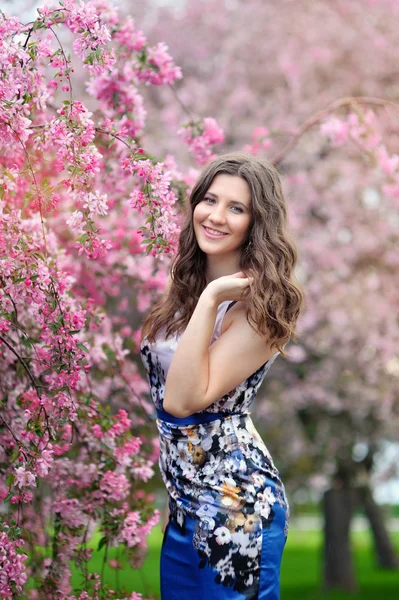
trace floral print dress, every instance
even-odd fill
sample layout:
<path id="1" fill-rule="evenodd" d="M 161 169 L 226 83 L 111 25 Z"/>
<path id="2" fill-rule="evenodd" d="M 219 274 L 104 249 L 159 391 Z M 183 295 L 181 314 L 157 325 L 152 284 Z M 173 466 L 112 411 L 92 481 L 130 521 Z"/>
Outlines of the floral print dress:
<path id="1" fill-rule="evenodd" d="M 281 559 L 288 532 L 289 508 L 284 487 L 270 453 L 258 433 L 251 419 L 249 410 L 260 386 L 278 353 L 236 388 L 205 409 L 185 419 L 179 419 L 164 412 L 162 406 L 167 373 L 180 337 L 164 339 L 160 335 L 151 345 L 145 337 L 141 345 L 141 354 L 148 377 L 152 400 L 157 410 L 157 424 L 160 440 L 160 472 L 169 495 L 170 519 L 165 531 L 161 554 L 161 588 L 162 600 L 205 599 L 251 599 L 275 600 L 279 599 L 279 578 Z M 234 302 L 225 301 L 219 304 L 211 344 L 220 336 L 223 317 Z"/>

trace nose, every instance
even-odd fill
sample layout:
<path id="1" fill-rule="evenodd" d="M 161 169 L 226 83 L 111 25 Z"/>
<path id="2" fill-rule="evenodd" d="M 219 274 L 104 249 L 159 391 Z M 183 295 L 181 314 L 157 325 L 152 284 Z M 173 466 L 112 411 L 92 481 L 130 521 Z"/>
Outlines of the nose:
<path id="1" fill-rule="evenodd" d="M 224 208 L 219 204 L 218 206 L 214 207 L 213 208 L 208 217 L 210 221 L 216 225 L 217 224 L 223 224 L 226 222 L 226 218 Z"/>

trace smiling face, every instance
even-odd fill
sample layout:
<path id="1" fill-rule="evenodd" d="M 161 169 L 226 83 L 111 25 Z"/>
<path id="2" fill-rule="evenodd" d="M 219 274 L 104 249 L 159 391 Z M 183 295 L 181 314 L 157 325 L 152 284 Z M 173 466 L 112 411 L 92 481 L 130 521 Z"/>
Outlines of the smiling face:
<path id="1" fill-rule="evenodd" d="M 193 215 L 193 223 L 195 235 L 200 249 L 207 255 L 239 254 L 240 248 L 246 237 L 252 218 L 250 189 L 248 184 L 242 177 L 226 174 L 218 174 L 213 180 L 205 195 L 195 207 Z"/>

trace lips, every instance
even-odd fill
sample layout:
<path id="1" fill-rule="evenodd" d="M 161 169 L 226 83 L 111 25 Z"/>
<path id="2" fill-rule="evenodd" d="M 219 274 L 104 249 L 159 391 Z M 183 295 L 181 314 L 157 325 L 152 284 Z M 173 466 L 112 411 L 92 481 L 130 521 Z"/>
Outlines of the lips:
<path id="1" fill-rule="evenodd" d="M 203 225 L 205 233 L 207 236 L 215 239 L 216 238 L 220 238 L 225 236 L 228 235 L 227 233 L 223 232 L 221 232 L 212 228 L 209 228 Z"/>

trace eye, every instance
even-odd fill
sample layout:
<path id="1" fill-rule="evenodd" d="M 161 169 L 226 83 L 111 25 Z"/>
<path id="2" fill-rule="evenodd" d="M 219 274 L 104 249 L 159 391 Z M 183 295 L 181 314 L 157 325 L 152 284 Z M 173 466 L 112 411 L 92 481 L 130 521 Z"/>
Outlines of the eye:
<path id="1" fill-rule="evenodd" d="M 206 202 L 215 202 L 215 199 L 208 197 L 204 197 L 204 199 L 202 199 Z"/>
<path id="2" fill-rule="evenodd" d="M 237 210 L 238 212 L 238 214 L 240 214 L 244 212 L 243 209 L 239 208 L 241 207 L 236 206 L 232 206 L 231 208 Z"/>

